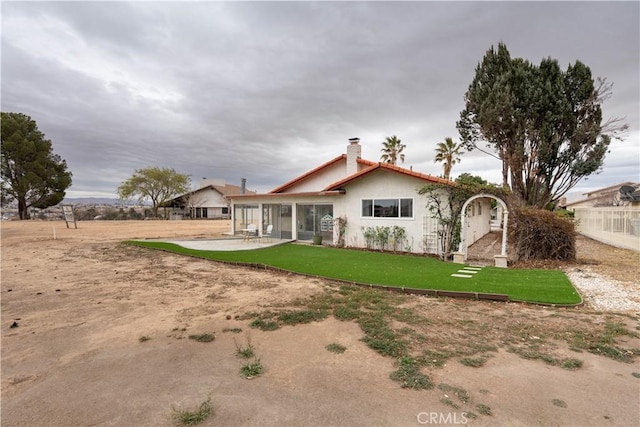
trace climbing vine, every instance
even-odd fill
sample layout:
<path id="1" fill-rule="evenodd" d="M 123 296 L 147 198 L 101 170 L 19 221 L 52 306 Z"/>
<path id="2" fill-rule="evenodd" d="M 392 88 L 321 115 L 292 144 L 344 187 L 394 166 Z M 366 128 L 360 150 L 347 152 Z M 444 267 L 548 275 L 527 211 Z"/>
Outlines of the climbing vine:
<path id="1" fill-rule="evenodd" d="M 334 229 L 336 230 L 337 238 L 336 247 L 345 247 L 345 240 L 347 220 L 346 217 L 338 217 L 334 219 Z"/>
<path id="2" fill-rule="evenodd" d="M 487 182 L 478 176 L 473 176 L 467 173 L 463 173 L 456 180 L 457 185 L 437 184 L 430 184 L 418 190 L 419 194 L 427 197 L 429 209 L 433 218 L 438 220 L 438 239 L 440 243 L 441 259 L 446 260 L 451 258 L 452 252 L 456 250 L 460 242 L 461 227 L 460 216 L 465 201 L 478 193 L 489 193 L 504 198 L 504 190 Z"/>

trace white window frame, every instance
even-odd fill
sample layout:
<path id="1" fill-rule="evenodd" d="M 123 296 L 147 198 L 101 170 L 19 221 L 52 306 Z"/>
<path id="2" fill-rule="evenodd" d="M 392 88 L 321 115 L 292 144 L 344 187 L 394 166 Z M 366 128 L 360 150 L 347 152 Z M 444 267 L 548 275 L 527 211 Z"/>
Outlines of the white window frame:
<path id="1" fill-rule="evenodd" d="M 411 220 L 415 219 L 415 198 L 411 197 L 378 197 L 374 198 L 364 198 L 360 199 L 360 217 L 363 219 L 388 220 Z M 398 200 L 398 216 L 393 217 L 391 216 L 375 216 L 375 200 Z M 411 200 L 411 216 L 401 216 L 402 204 L 402 200 Z M 372 216 L 367 216 L 363 215 L 363 201 L 372 201 Z"/>

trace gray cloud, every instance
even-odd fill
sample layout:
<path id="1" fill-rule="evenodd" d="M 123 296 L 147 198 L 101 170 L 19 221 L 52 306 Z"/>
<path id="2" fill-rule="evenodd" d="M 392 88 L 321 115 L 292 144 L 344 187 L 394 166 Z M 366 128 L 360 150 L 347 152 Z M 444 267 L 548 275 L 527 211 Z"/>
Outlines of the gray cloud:
<path id="1" fill-rule="evenodd" d="M 639 178 L 639 4 L 634 2 L 561 2 L 557 3 L 497 2 L 327 2 L 86 2 L 2 3 L 2 111 L 19 111 L 33 116 L 75 176 L 68 195 L 113 195 L 118 185 L 138 168 L 156 165 L 172 167 L 198 181 L 201 177 L 222 178 L 234 183 L 246 176 L 250 188 L 265 191 L 345 151 L 348 137 L 361 137 L 364 157 L 377 161 L 384 137 L 396 134 L 406 143 L 407 165 L 426 173 L 441 174 L 441 166 L 433 162 L 435 144 L 448 136 L 458 139 L 455 125 L 476 66 L 488 48 L 503 40 L 513 55 L 537 62 L 550 55 L 564 67 L 578 59 L 590 66 L 594 75 L 606 77 L 615 84 L 613 97 L 604 104 L 605 116 L 625 117 L 631 128 L 626 141 L 613 144 L 603 172 L 580 184 L 575 192 Z M 466 153 L 453 173 L 470 172 L 499 180 L 499 163 L 478 152 Z"/>

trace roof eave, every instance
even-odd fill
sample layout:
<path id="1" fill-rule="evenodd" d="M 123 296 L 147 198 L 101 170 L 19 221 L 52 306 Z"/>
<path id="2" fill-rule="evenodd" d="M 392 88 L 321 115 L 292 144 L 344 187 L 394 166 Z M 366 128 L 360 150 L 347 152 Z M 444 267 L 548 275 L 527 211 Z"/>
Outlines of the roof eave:
<path id="1" fill-rule="evenodd" d="M 384 163 L 373 163 L 372 165 L 358 172 L 329 185 L 324 189 L 327 191 L 338 190 L 343 186 L 367 174 L 379 169 L 387 170 L 391 171 L 415 178 L 434 183 L 437 183 L 452 186 L 456 186 L 455 182 L 436 177 L 430 175 L 412 171 L 397 166 Z"/>
<path id="2" fill-rule="evenodd" d="M 345 190 L 332 190 L 330 191 L 324 190 L 320 191 L 312 192 L 286 193 L 267 193 L 246 195 L 239 195 L 227 196 L 231 199 L 249 199 L 272 198 L 300 197 L 319 196 L 336 196 L 345 194 Z"/>

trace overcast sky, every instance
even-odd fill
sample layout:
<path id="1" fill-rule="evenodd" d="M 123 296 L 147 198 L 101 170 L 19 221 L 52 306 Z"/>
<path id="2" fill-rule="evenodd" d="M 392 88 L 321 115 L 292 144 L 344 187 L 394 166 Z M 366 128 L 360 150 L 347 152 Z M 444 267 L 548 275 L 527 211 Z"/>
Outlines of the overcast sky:
<path id="1" fill-rule="evenodd" d="M 490 47 L 504 41 L 512 55 L 538 64 L 545 56 L 557 59 L 563 69 L 578 59 L 590 67 L 594 76 L 606 77 L 613 85 L 613 96 L 604 103 L 604 117 L 623 117 L 630 127 L 624 142 L 613 142 L 602 173 L 580 183 L 574 194 L 630 180 L 640 181 L 640 31 L 640 3 L 632 2 L 277 2 L 1 2 L 2 28 L 1 111 L 29 114 L 66 162 L 74 178 L 66 197 L 115 197 L 116 188 L 137 169 L 151 166 L 170 167 L 191 176 L 195 186 L 202 177 L 223 179 L 238 186 L 243 176 L 251 190 L 267 191 L 346 151 L 349 138 L 360 137 L 364 159 L 379 161 L 383 139 L 396 134 L 406 145 L 404 166 L 439 176 L 442 166 L 433 162 L 435 145 L 448 136 L 460 141 L 455 125 L 476 66 Z M 467 152 L 453 169 L 453 177 L 465 171 L 500 183 L 500 163 L 485 154 Z"/>

